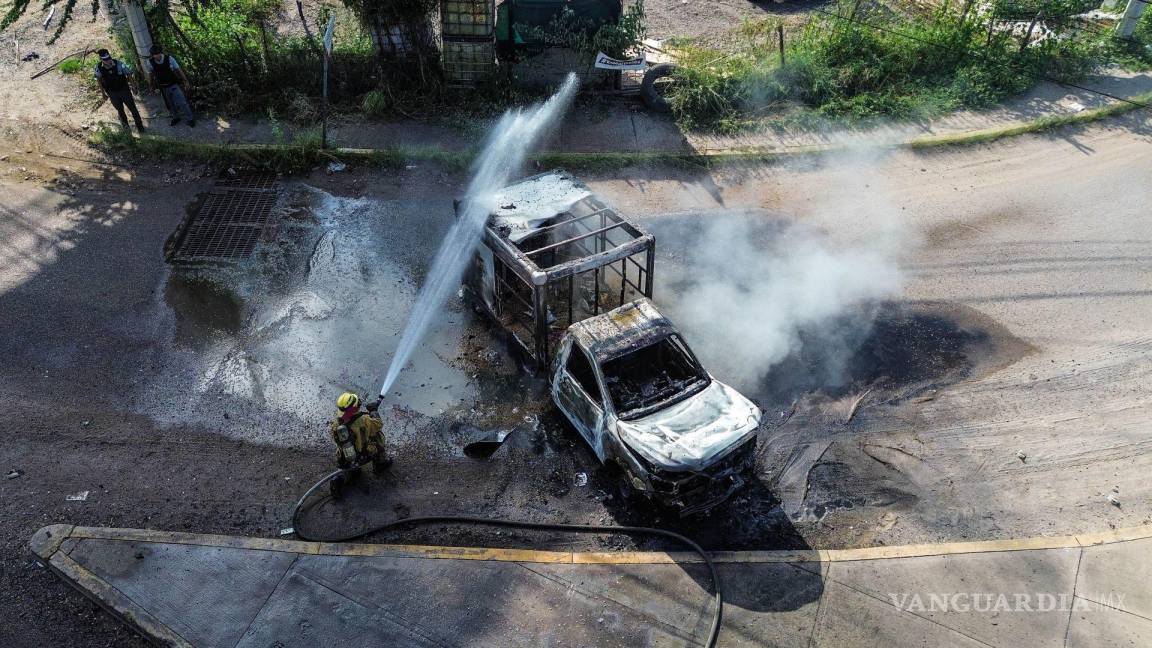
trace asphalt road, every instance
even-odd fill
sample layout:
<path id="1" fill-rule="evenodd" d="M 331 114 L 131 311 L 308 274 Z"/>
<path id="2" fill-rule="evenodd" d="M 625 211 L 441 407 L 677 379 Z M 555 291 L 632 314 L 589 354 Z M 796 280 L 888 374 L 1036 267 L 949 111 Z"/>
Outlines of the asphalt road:
<path id="1" fill-rule="evenodd" d="M 589 453 L 506 363 L 484 327 L 459 306 L 425 359 L 416 361 L 427 380 L 410 384 L 413 400 L 444 384 L 460 386 L 462 396 L 397 410 L 390 423 L 399 456 L 393 476 L 373 486 L 381 495 L 367 517 L 449 510 L 544 520 L 655 522 L 688 531 L 714 547 L 840 547 L 1097 531 L 1149 522 L 1149 456 L 1152 287 L 1152 144 L 1140 114 L 1102 127 L 950 151 L 869 153 L 799 164 L 717 170 L 709 173 L 637 169 L 589 177 L 590 184 L 646 226 L 667 236 L 660 243 L 662 269 L 690 268 L 700 239 L 676 237 L 683 222 L 739 212 L 757 224 L 798 223 L 838 245 L 872 248 L 901 269 L 902 288 L 878 314 L 864 347 L 891 376 L 862 369 L 833 385 L 814 378 L 793 385 L 757 379 L 739 385 L 769 409 L 761 483 L 713 519 L 684 523 L 618 507 Z M 296 288 L 244 292 L 242 315 L 232 330 L 212 318 L 192 324 L 211 335 L 186 337 L 187 312 L 174 302 L 160 248 L 188 204 L 210 181 L 188 165 L 127 169 L 42 157 L 34 150 L 4 162 L 0 219 L 0 402 L 0 473 L 20 472 L 0 482 L 0 643 L 7 645 L 132 645 L 135 640 L 94 606 L 36 566 L 24 547 L 36 528 L 55 522 L 258 535 L 277 534 L 298 494 L 329 467 L 328 448 L 309 398 L 346 383 L 371 390 L 392 339 L 373 331 L 338 330 L 374 357 L 371 366 L 322 370 L 294 394 L 305 414 L 220 378 L 229 350 L 285 372 L 305 371 L 323 338 L 275 337 L 339 319 L 300 309 L 278 329 L 264 316 L 304 295 Z M 363 198 L 423 228 L 396 269 L 398 297 L 419 281 L 423 253 L 451 217 L 445 208 L 465 178 L 422 168 L 400 174 L 363 171 L 307 179 L 335 196 Z M 477 428 L 526 417 L 520 441 L 489 462 L 472 462 L 455 450 Z M 729 368 L 699 322 L 684 329 L 718 377 Z M 424 534 L 406 541 L 504 544 L 520 540 L 462 532 Z M 674 283 L 657 283 L 657 301 L 674 313 L 688 313 Z M 785 357 L 786 367 L 802 371 L 804 351 Z M 354 266 L 357 281 L 374 281 L 374 270 Z M 634 546 L 624 539 L 603 539 L 597 546 Z M 538 538 L 532 542 L 558 546 L 570 539 Z"/>

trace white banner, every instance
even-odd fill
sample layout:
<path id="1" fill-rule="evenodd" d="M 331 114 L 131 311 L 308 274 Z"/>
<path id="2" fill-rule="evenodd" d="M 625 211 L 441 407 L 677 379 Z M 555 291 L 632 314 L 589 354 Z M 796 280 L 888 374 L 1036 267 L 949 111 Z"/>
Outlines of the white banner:
<path id="1" fill-rule="evenodd" d="M 638 57 L 624 60 L 612 58 L 602 52 L 598 52 L 595 62 L 595 68 L 610 70 L 644 70 L 646 66 L 646 54 L 642 54 Z"/>

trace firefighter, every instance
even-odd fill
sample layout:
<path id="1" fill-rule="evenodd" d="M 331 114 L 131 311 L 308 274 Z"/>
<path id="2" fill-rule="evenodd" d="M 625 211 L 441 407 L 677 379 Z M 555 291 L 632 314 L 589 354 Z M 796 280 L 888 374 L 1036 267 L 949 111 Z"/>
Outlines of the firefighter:
<path id="1" fill-rule="evenodd" d="M 338 497 L 342 494 L 344 485 L 358 476 L 362 465 L 371 462 L 376 474 L 381 474 L 392 462 L 386 455 L 382 421 L 378 415 L 379 400 L 365 404 L 362 410 L 360 397 L 356 393 L 346 392 L 339 396 L 336 402 L 339 413 L 329 424 L 330 433 L 337 446 L 336 461 L 339 468 L 345 472 L 332 481 L 332 494 Z"/>

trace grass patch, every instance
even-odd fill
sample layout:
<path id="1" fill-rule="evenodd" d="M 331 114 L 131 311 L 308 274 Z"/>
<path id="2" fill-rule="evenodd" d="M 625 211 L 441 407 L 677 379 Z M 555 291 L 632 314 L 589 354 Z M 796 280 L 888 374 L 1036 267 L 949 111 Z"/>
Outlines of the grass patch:
<path id="1" fill-rule="evenodd" d="M 1097 31 L 1081 31 L 1066 17 L 1052 18 L 1046 26 L 1058 30 L 1058 37 L 1035 39 L 1025 48 L 1019 37 L 990 27 L 988 14 L 961 11 L 967 4 L 946 5 L 929 15 L 916 11 L 904 13 L 888 5 L 846 2 L 815 15 L 806 26 L 789 34 L 783 64 L 776 41 L 775 21 L 748 22 L 734 34 L 730 51 L 684 45 L 669 99 L 678 122 L 688 129 L 734 132 L 794 113 L 809 113 L 813 118 L 854 123 L 876 118 L 924 119 L 962 108 L 978 109 L 990 107 L 1032 85 L 1039 78 L 1071 80 L 1088 73 L 1097 63 L 1117 60 L 1120 45 Z M 1125 52 L 1143 52 L 1147 47 L 1124 43 Z"/>
<path id="2" fill-rule="evenodd" d="M 95 58 L 91 57 L 75 58 L 66 59 L 58 64 L 58 70 L 65 75 L 72 75 L 85 72 L 90 72 L 95 68 L 96 62 Z"/>

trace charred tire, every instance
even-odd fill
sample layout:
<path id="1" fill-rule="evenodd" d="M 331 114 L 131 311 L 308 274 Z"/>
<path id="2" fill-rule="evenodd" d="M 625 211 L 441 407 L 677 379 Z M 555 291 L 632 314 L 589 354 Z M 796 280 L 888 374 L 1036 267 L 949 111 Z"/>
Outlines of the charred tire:
<path id="1" fill-rule="evenodd" d="M 626 505 L 648 500 L 644 494 L 637 490 L 631 482 L 627 469 L 617 462 L 612 462 L 608 464 L 609 471 L 609 478 L 612 482 L 617 493 L 621 499 L 623 504 Z"/>
<path id="2" fill-rule="evenodd" d="M 642 99 L 649 110 L 664 113 L 671 112 L 671 105 L 661 92 L 659 86 L 670 83 L 678 66 L 671 63 L 657 64 L 645 71 L 641 84 L 640 93 Z"/>

